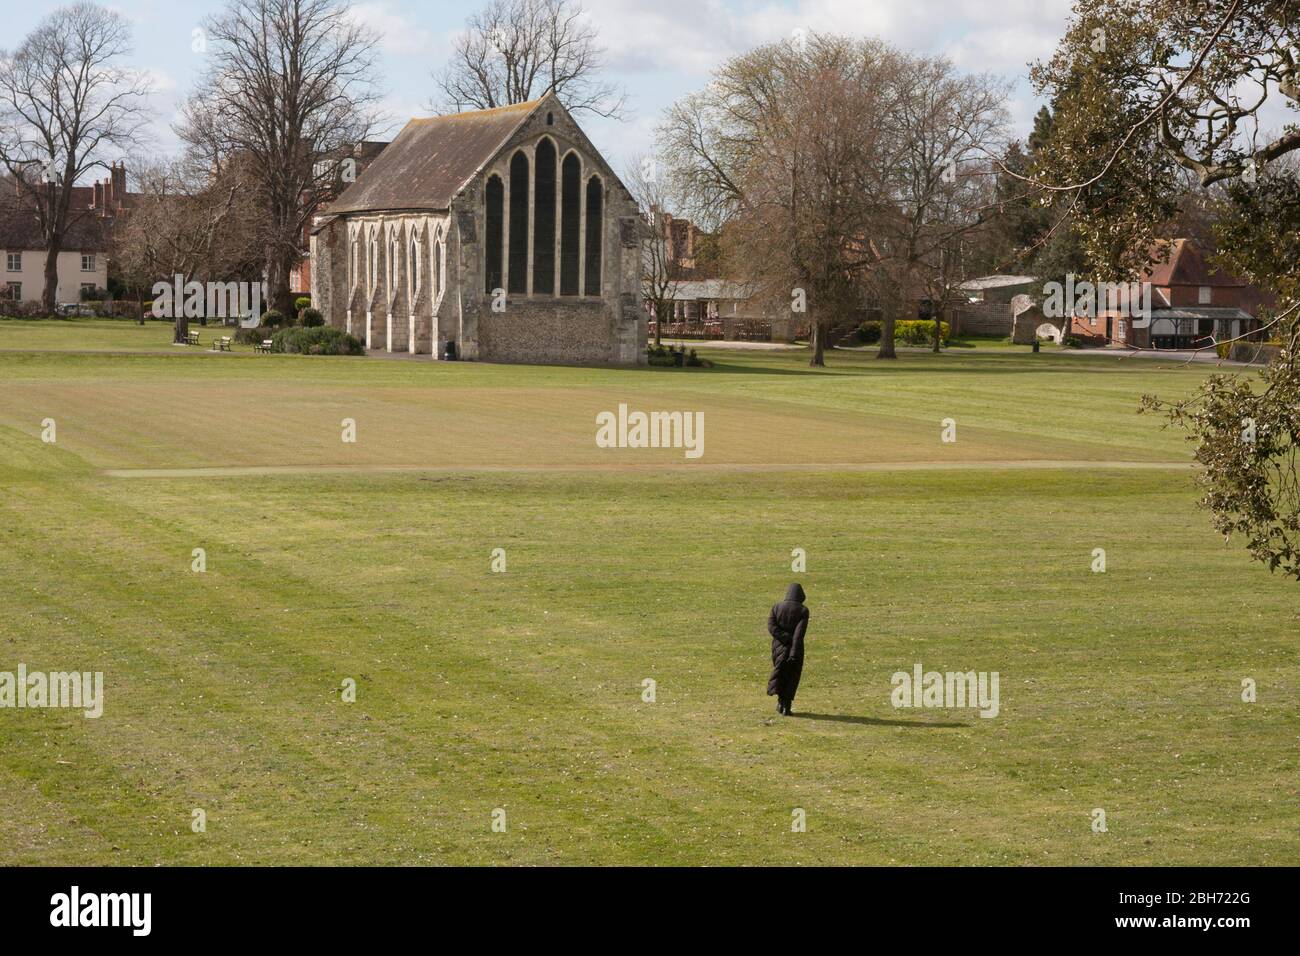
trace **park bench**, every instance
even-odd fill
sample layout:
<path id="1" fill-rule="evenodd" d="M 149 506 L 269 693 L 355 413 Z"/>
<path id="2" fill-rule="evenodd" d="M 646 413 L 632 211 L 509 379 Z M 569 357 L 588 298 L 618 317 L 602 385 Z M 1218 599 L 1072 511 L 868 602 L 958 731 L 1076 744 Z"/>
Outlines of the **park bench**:
<path id="1" fill-rule="evenodd" d="M 187 344 L 194 346 L 200 345 L 200 333 L 197 331 L 189 331 L 187 334 Z"/>
<path id="2" fill-rule="evenodd" d="M 211 349 L 215 351 L 231 351 L 231 344 L 232 340 L 230 336 L 223 336 L 218 339 L 214 339 Z"/>
<path id="3" fill-rule="evenodd" d="M 257 352 L 270 353 L 273 343 L 272 339 L 265 339 L 259 344 L 255 344 L 253 349 Z"/>

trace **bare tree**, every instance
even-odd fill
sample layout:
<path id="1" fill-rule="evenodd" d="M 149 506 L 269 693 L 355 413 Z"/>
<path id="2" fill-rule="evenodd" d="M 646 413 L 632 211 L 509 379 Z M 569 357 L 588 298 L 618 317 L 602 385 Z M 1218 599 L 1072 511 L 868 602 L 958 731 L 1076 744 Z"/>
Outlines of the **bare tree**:
<path id="1" fill-rule="evenodd" d="M 249 188 L 247 171 L 230 162 L 219 175 L 209 176 L 206 170 L 185 161 L 136 161 L 140 190 L 129 218 L 116 234 L 115 245 L 120 272 L 127 285 L 143 293 L 159 281 L 171 282 L 178 274 L 184 281 L 260 281 L 264 240 L 261 233 L 263 218 L 254 190 Z M 184 308 L 175 310 L 174 342 L 184 343 L 187 339 L 188 321 Z"/>
<path id="2" fill-rule="evenodd" d="M 661 346 L 663 327 L 670 318 L 683 278 L 672 257 L 667 233 L 670 201 L 658 161 L 651 155 L 635 156 L 629 164 L 623 179 L 638 206 L 648 238 L 643 247 L 641 286 L 643 303 L 653 311 L 656 319 L 655 346 Z"/>
<path id="3" fill-rule="evenodd" d="M 812 337 L 811 365 L 823 366 L 826 341 L 833 322 L 854 316 L 863 305 L 862 288 L 866 270 L 874 266 L 869 239 L 872 227 L 888 212 L 883 170 L 895 147 L 887 139 L 879 117 L 894 108 L 902 54 L 877 41 L 817 35 L 765 46 L 728 61 L 717 70 L 709 87 L 675 104 L 667 114 L 663 135 L 677 193 L 696 220 L 723 225 L 729 267 L 746 280 L 758 299 L 797 313 L 806 306 Z"/>
<path id="4" fill-rule="evenodd" d="M 265 267 L 271 306 L 287 314 L 291 311 L 289 278 L 301 248 L 303 232 L 332 185 L 333 165 L 321 161 L 366 138 L 376 122 L 375 35 L 352 19 L 343 0 L 230 0 L 225 11 L 204 21 L 209 43 L 207 73 L 185 106 L 178 132 L 197 157 L 205 157 L 215 172 L 231 160 L 246 164 L 250 186 L 256 191 L 265 215 Z"/>
<path id="5" fill-rule="evenodd" d="M 430 104 L 432 109 L 444 111 L 482 110 L 529 101 L 552 90 L 569 111 L 607 117 L 621 116 L 626 96 L 618 87 L 597 78 L 605 63 L 595 28 L 588 21 L 578 0 L 491 0 L 484 9 L 468 18 L 465 32 L 458 37 L 449 65 L 433 76 L 440 92 Z"/>
<path id="6" fill-rule="evenodd" d="M 982 161 L 976 169 L 971 160 L 983 151 L 997 152 L 1006 139 L 1008 84 L 988 75 L 960 75 L 946 58 L 909 56 L 901 70 L 899 94 L 891 100 L 892 108 L 878 117 L 893 148 L 881 169 L 889 201 L 877 208 L 882 214 L 871 224 L 872 241 L 866 249 L 867 266 L 862 272 L 883 308 L 883 324 L 878 358 L 895 358 L 895 326 L 898 318 L 914 317 L 918 299 L 941 313 L 949 297 L 960 239 L 981 226 L 984 211 L 992 208 L 994 180 Z M 940 319 L 936 317 L 936 351 Z"/>
<path id="7" fill-rule="evenodd" d="M 14 52 L 0 51 L 0 160 L 37 218 L 46 246 L 42 303 L 46 311 L 55 311 L 58 279 L 57 261 L 70 225 L 89 211 L 72 208 L 73 185 L 90 170 L 104 165 L 106 154 L 125 151 L 135 144 L 146 119 L 145 106 L 150 87 L 145 75 L 118 64 L 130 48 L 130 28 L 121 14 L 86 2 L 59 9 L 45 18 Z"/>

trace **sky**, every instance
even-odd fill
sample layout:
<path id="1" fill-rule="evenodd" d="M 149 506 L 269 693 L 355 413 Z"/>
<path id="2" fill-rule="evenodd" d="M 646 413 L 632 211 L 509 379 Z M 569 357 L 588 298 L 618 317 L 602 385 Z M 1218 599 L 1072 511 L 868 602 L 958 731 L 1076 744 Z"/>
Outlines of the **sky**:
<path id="1" fill-rule="evenodd" d="M 992 72 L 1016 83 L 1009 106 L 1017 135 L 1026 136 L 1039 103 L 1027 81 L 1028 63 L 1049 56 L 1064 30 L 1071 0 L 682 0 L 583 0 L 583 7 L 598 30 L 606 55 L 605 78 L 626 88 L 628 111 L 624 120 L 579 119 L 593 141 L 618 170 L 647 151 L 663 111 L 678 98 L 706 85 L 711 69 L 729 57 L 763 43 L 788 38 L 796 29 L 878 37 L 915 52 L 944 54 L 966 72 Z M 383 108 L 393 121 L 381 139 L 391 139 L 409 117 L 426 115 L 434 87 L 431 74 L 447 62 L 454 38 L 482 0 L 375 0 L 352 5 L 352 14 L 380 34 L 378 81 L 384 91 Z M 118 0 L 107 5 L 130 19 L 134 40 L 131 65 L 150 71 L 154 84 L 152 139 L 159 155 L 176 152 L 179 144 L 170 129 L 178 105 L 202 68 L 204 54 L 191 49 L 193 33 L 207 15 L 220 9 L 220 0 Z M 8 7 L 5 45 L 12 47 L 60 3 L 38 0 Z"/>

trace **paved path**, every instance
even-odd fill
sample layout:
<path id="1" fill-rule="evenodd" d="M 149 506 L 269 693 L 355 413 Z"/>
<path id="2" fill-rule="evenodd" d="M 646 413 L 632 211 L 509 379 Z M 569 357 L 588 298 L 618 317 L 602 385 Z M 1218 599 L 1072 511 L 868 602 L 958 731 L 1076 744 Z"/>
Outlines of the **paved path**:
<path id="1" fill-rule="evenodd" d="M 750 472 L 880 472 L 1018 470 L 1192 470 L 1193 463 L 1185 461 L 1079 460 L 994 460 L 963 462 L 923 461 L 861 463 L 808 463 L 788 464 L 702 463 L 670 462 L 638 464 L 491 466 L 461 466 L 377 465 L 347 466 L 311 465 L 243 466 L 155 469 L 105 469 L 102 474 L 116 478 L 185 478 L 274 476 L 435 473 L 439 474 L 514 473 L 650 473 L 667 471 Z"/>

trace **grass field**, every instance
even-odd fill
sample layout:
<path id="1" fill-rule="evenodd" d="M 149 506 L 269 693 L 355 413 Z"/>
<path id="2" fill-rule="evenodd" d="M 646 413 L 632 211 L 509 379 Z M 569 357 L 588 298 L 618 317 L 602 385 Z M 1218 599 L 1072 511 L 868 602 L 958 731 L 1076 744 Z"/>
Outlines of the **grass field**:
<path id="1" fill-rule="evenodd" d="M 191 352 L 125 322 L 85 331 L 79 323 L 0 323 L 0 669 L 104 671 L 104 716 L 61 710 L 0 710 L 0 864 L 463 863 L 1284 864 L 1300 853 L 1297 590 L 1215 535 L 1195 501 L 1186 442 L 1134 410 L 1140 393 L 1185 394 L 1205 370 L 993 348 L 875 362 L 868 353 L 832 354 L 828 370 L 810 371 L 799 353 L 717 352 L 710 370 L 610 370 Z M 763 691 L 768 667 L 767 608 L 796 577 L 810 593 L 809 658 L 793 719 L 778 718 Z M 618 407 L 704 411 L 705 454 L 595 447 L 595 414 Z M 920 661 L 927 670 L 998 671 L 1001 711 L 893 709 L 890 676 Z M 791 549 L 807 550 L 807 573 L 791 574 Z M 1093 548 L 1106 549 L 1107 573 L 1090 573 Z M 342 418 L 356 420 L 357 442 L 340 441 Z M 792 809 L 807 811 L 807 833 L 791 832 Z M 940 442 L 942 419 L 955 419 L 958 441 Z M 1257 681 L 1258 702 L 1242 703 L 1242 679 Z M 192 549 L 206 549 L 207 572 L 191 572 Z M 1092 832 L 1093 808 L 1106 810 L 1108 833 Z M 494 548 L 505 549 L 508 571 L 491 573 Z M 57 423 L 57 442 L 40 441 L 45 418 Z M 206 833 L 191 832 L 193 810 L 206 811 Z M 506 810 L 507 832 L 492 832 L 494 809 Z M 356 703 L 341 699 L 344 680 L 356 680 Z M 656 681 L 656 702 L 642 701 L 644 679 Z"/>

